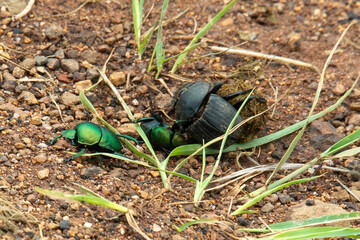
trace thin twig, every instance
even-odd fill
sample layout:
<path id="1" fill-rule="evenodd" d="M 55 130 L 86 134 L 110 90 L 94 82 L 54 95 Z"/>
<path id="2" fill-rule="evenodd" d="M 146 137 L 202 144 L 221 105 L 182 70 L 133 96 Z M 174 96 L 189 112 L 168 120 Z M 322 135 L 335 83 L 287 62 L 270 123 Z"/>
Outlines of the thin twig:
<path id="1" fill-rule="evenodd" d="M 27 14 L 31 9 L 35 2 L 35 0 L 29 0 L 28 4 L 27 5 L 21 12 L 14 16 L 13 15 L 13 20 L 17 20 L 21 18 Z"/>
<path id="2" fill-rule="evenodd" d="M 52 94 L 50 92 L 48 93 L 51 100 L 55 105 L 59 113 L 60 117 L 63 123 L 64 122 L 65 122 L 62 115 L 62 112 L 59 106 L 55 100 Z"/>
<path id="3" fill-rule="evenodd" d="M 125 91 L 129 91 L 130 89 L 130 73 L 128 73 L 126 81 L 125 90 Z"/>
<path id="4" fill-rule="evenodd" d="M 268 80 L 269 84 L 273 90 L 274 92 L 275 102 L 277 102 L 278 94 L 278 87 L 275 88 L 272 83 L 270 79 L 269 82 Z M 276 109 L 276 105 L 275 105 L 271 114 L 271 118 L 272 118 L 274 114 Z"/>
<path id="5" fill-rule="evenodd" d="M 338 182 L 347 192 L 348 190 L 348 193 L 352 195 L 356 200 L 360 202 L 360 200 L 358 196 L 356 196 L 356 194 L 352 191 L 338 179 L 335 180 Z"/>
<path id="6" fill-rule="evenodd" d="M 165 82 L 162 78 L 157 78 L 159 79 L 154 79 L 160 82 L 165 88 L 171 97 L 173 97 L 173 94 Z"/>
<path id="7" fill-rule="evenodd" d="M 315 66 L 311 64 L 301 61 L 283 57 L 281 57 L 274 55 L 262 53 L 257 52 L 244 49 L 237 49 L 220 47 L 214 46 L 210 46 L 210 49 L 214 51 L 225 51 L 229 53 L 237 54 L 246 56 L 255 57 L 271 60 L 281 63 L 286 64 L 290 64 L 304 67 L 312 69 L 318 73 L 320 76 L 320 70 Z"/>
<path id="8" fill-rule="evenodd" d="M 273 234 L 274 232 L 264 220 L 260 217 L 259 216 L 259 220 L 267 227 L 265 228 L 268 228 Z"/>
<path id="9" fill-rule="evenodd" d="M 195 17 L 192 18 L 194 22 L 194 26 L 193 33 L 191 34 L 195 34 L 197 29 L 197 22 Z"/>
<path id="10" fill-rule="evenodd" d="M 176 74 L 169 73 L 165 74 L 166 73 L 161 73 L 161 75 L 171 78 L 174 78 L 172 79 L 178 80 L 184 82 L 190 82 L 193 80 L 185 78 Z"/>

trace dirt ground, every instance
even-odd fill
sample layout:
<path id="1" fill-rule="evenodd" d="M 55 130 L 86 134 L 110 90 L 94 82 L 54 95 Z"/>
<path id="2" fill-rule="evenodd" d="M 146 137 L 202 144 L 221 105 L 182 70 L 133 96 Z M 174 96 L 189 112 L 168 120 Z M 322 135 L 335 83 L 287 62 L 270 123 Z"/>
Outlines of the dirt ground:
<path id="1" fill-rule="evenodd" d="M 264 173 L 247 181 L 245 189 L 236 196 L 230 194 L 236 182 L 224 188 L 206 193 L 200 206 L 195 209 L 192 202 L 195 185 L 175 176 L 172 181 L 173 191 L 164 191 L 158 172 L 137 165 L 110 159 L 103 159 L 104 169 L 100 168 L 97 158 L 81 157 L 68 162 L 63 161 L 74 148 L 64 140 L 52 147 L 49 142 L 63 130 L 71 128 L 83 121 L 90 121 L 94 118 L 75 97 L 81 87 L 87 87 L 99 77 L 95 67 L 101 69 L 114 48 L 114 53 L 107 65 L 107 75 L 112 77 L 136 117 L 150 116 L 153 99 L 158 109 L 169 110 L 167 104 L 171 99 L 167 89 L 155 77 L 155 73 L 147 71 L 154 44 L 152 40 L 142 59 L 138 59 L 136 42 L 133 29 L 131 1 L 91 1 L 74 13 L 62 15 L 78 8 L 83 1 L 48 0 L 36 1 L 31 11 L 20 20 L 11 20 L 9 10 L 1 7 L 0 54 L 5 58 L 0 58 L 0 143 L 0 195 L 21 211 L 32 214 L 37 220 L 36 224 L 19 222 L 3 233 L 3 239 L 38 239 L 42 236 L 48 239 L 138 239 L 142 238 L 127 223 L 124 215 L 115 211 L 92 205 L 52 200 L 34 191 L 34 187 L 71 192 L 76 188 L 71 182 L 77 182 L 112 201 L 136 210 L 139 228 L 152 239 L 231 239 L 254 235 L 236 230 L 240 228 L 264 228 L 263 221 L 269 224 L 286 220 L 289 207 L 304 200 L 317 199 L 338 205 L 348 211 L 359 209 L 359 203 L 347 198 L 335 197 L 343 190 L 335 180 L 339 179 L 348 186 L 357 187 L 357 179 L 346 174 L 322 169 L 323 177 L 311 182 L 286 188 L 278 194 L 279 199 L 265 199 L 251 209 L 258 212 L 234 217 L 228 215 L 229 205 L 234 211 L 241 202 L 235 199 L 262 186 L 270 173 Z M 205 36 L 200 47 L 188 54 L 188 59 L 194 59 L 211 52 L 210 46 L 233 46 L 241 44 L 241 48 L 304 61 L 322 69 L 330 51 L 349 22 L 360 18 L 360 4 L 355 1 L 267 1 L 255 0 L 237 2 Z M 250 77 L 270 105 L 290 88 L 284 100 L 277 105 L 273 115 L 258 135 L 263 136 L 302 120 L 308 115 L 320 76 L 311 69 L 262 60 L 257 66 L 262 66 L 255 77 Z M 164 45 L 168 57 L 180 53 L 199 30 L 224 7 L 223 1 L 212 0 L 200 1 L 170 1 L 165 21 L 188 9 L 182 16 L 163 27 Z M 352 84 L 357 77 L 360 61 L 359 24 L 354 24 L 337 50 L 328 69 L 317 112 L 333 104 Z M 253 63 L 256 59 L 232 54 L 224 53 L 204 57 L 181 66 L 176 74 L 191 81 L 204 80 L 210 81 L 227 80 L 217 77 L 219 73 L 229 74 L 247 64 Z M 136 136 L 126 114 L 110 89 L 104 83 L 87 96 L 98 111 L 109 123 L 123 133 Z M 337 133 L 346 135 L 359 128 L 360 85 L 339 108 L 322 119 L 335 127 Z M 290 135 L 253 151 L 252 157 L 261 164 L 277 163 L 294 137 Z M 291 162 L 304 163 L 314 158 L 328 142 L 311 141 L 311 129 L 305 135 L 290 158 Z M 154 6 L 143 25 L 142 32 L 148 30 L 160 16 L 161 1 L 145 1 L 144 16 Z M 235 152 L 225 155 L 215 177 L 220 177 L 239 170 Z M 181 225 L 189 219 L 214 218 L 225 222 L 227 226 L 202 224 L 193 226 L 178 234 L 173 225 Z M 180 79 L 168 75 L 174 62 L 170 61 L 164 65 L 162 78 L 172 93 L 184 83 Z M 195 158 L 185 165 L 179 172 L 198 178 L 201 169 L 200 158 Z M 332 161 L 332 167 L 346 167 L 357 164 L 357 158 Z M 240 158 L 242 168 L 255 165 L 245 158 Z M 168 169 L 173 169 L 181 158 L 172 158 Z M 274 208 L 267 212 L 262 207 L 270 202 Z M 131 158 L 138 159 L 124 148 L 123 154 Z M 39 82 L 36 73 L 48 80 Z M 160 159 L 166 157 L 165 153 L 158 151 Z M 206 159 L 211 167 L 214 157 Z M 281 177 L 287 173 L 283 171 L 275 177 Z M 54 102 L 58 104 L 62 116 Z"/>

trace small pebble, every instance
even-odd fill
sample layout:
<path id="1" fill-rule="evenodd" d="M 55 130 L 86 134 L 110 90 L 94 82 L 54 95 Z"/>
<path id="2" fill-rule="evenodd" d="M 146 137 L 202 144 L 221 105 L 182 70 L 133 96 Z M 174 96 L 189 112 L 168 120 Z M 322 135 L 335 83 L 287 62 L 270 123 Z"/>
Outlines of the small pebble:
<path id="1" fill-rule="evenodd" d="M 51 222 L 47 224 L 47 227 L 50 229 L 58 229 L 59 228 L 59 224 L 58 224 Z"/>
<path id="2" fill-rule="evenodd" d="M 337 84 L 336 84 L 335 88 L 332 89 L 334 90 L 332 90 L 335 95 L 343 95 L 341 94 L 345 93 L 346 89 L 345 86 L 339 83 Z"/>
<path id="3" fill-rule="evenodd" d="M 41 163 L 45 163 L 47 160 L 47 155 L 45 153 L 41 153 L 36 156 L 35 157 L 36 162 Z"/>
<path id="4" fill-rule="evenodd" d="M 360 126 L 360 114 L 357 114 L 353 113 L 355 114 L 351 114 L 349 118 L 348 125 Z"/>
<path id="5" fill-rule="evenodd" d="M 35 56 L 34 59 L 36 63 L 37 66 L 44 66 L 46 65 L 48 61 L 47 57 L 43 56 Z"/>
<path id="6" fill-rule="evenodd" d="M 60 61 L 56 58 L 48 58 L 48 61 L 46 65 L 49 69 L 53 70 L 57 70 L 60 66 Z"/>
<path id="7" fill-rule="evenodd" d="M 59 228 L 62 230 L 69 229 L 70 227 L 70 221 L 68 220 L 61 220 L 59 224 Z"/>
<path id="8" fill-rule="evenodd" d="M 49 177 L 49 169 L 45 168 L 47 169 L 45 169 L 38 171 L 37 176 L 38 174 L 39 179 L 41 180 L 45 179 Z"/>
<path id="9" fill-rule="evenodd" d="M 271 212 L 274 208 L 274 206 L 269 202 L 267 203 L 261 208 L 261 212 L 266 213 Z"/>
<path id="10" fill-rule="evenodd" d="M 350 104 L 350 109 L 356 111 L 360 111 L 360 102 L 354 102 Z"/>
<path id="11" fill-rule="evenodd" d="M 62 94 L 61 99 L 62 103 L 67 106 L 72 106 L 76 105 L 81 102 L 80 101 L 79 96 L 68 92 L 66 92 Z"/>
<path id="12" fill-rule="evenodd" d="M 117 87 L 122 85 L 125 84 L 126 80 L 126 77 L 124 73 L 122 72 L 115 72 L 110 75 L 109 79 L 114 85 L 115 86 Z"/>
<path id="13" fill-rule="evenodd" d="M 63 59 L 61 60 L 61 64 L 62 70 L 63 68 L 66 72 L 73 73 L 79 70 L 80 67 L 78 61 L 74 59 Z"/>
<path id="14" fill-rule="evenodd" d="M 92 226 L 92 224 L 88 222 L 85 222 L 84 225 L 85 228 L 91 228 Z"/>
<path id="15" fill-rule="evenodd" d="M 18 98 L 20 101 L 24 101 L 25 103 L 30 105 L 34 105 L 38 104 L 38 101 L 33 93 L 27 91 L 23 91 L 18 97 Z"/>
<path id="16" fill-rule="evenodd" d="M 36 60 L 33 58 L 26 58 L 21 64 L 21 66 L 26 67 L 24 68 L 30 69 L 34 67 L 35 67 L 36 63 Z"/>
<path id="17" fill-rule="evenodd" d="M 163 229 L 157 224 L 153 224 L 153 226 L 152 231 L 155 232 L 159 232 Z"/>

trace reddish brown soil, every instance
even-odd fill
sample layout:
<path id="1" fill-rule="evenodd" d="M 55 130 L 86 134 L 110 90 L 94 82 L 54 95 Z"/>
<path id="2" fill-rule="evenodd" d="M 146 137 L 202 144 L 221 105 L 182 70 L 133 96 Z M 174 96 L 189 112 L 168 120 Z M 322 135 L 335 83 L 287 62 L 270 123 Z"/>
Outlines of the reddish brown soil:
<path id="1" fill-rule="evenodd" d="M 150 115 L 151 100 L 160 93 L 167 94 L 165 87 L 155 79 L 155 72 L 147 73 L 154 43 L 153 38 L 141 61 L 138 57 L 132 22 L 132 7 L 130 1 L 98 1 L 88 3 L 74 14 L 56 17 L 78 7 L 82 1 L 49 0 L 36 2 L 31 12 L 20 20 L 6 21 L 6 11 L 2 12 L 1 51 L 14 62 L 20 64 L 25 59 L 52 55 L 61 48 L 65 53 L 65 58 L 72 58 L 81 65 L 73 74 L 62 67 L 58 68 L 45 67 L 53 80 L 41 84 L 40 90 L 35 81 L 17 83 L 23 87 L 12 89 L 0 88 L 0 125 L 1 129 L 0 148 L 0 193 L 19 209 L 36 217 L 41 227 L 17 223 L 21 230 L 7 232 L 2 238 L 9 239 L 39 239 L 41 233 L 46 239 L 137 239 L 142 238 L 127 223 L 125 216 L 113 210 L 88 204 L 68 203 L 58 200 L 52 200 L 34 191 L 34 187 L 72 192 L 75 187 L 71 182 L 77 182 L 110 200 L 133 209 L 139 214 L 136 218 L 141 230 L 154 239 L 232 239 L 236 237 L 255 236 L 236 229 L 264 227 L 259 217 L 268 224 L 285 221 L 288 207 L 306 199 L 320 198 L 325 201 L 339 204 L 349 211 L 358 208 L 358 203 L 334 198 L 333 192 L 339 190 L 338 184 L 334 179 L 339 178 L 350 187 L 353 183 L 348 175 L 328 171 L 319 179 L 305 184 L 293 186 L 282 191 L 290 199 L 273 203 L 274 209 L 267 214 L 260 211 L 266 200 L 253 207 L 258 213 L 233 217 L 228 215 L 231 198 L 235 196 L 232 211 L 240 204 L 236 199 L 262 186 L 270 174 L 264 173 L 248 181 L 244 190 L 236 196 L 228 194 L 236 183 L 219 190 L 206 193 L 200 206 L 195 209 L 192 203 L 195 186 L 188 181 L 174 177 L 172 181 L 172 191 L 165 191 L 158 173 L 144 167 L 115 160 L 103 159 L 104 169 L 100 170 L 97 158 L 82 157 L 69 162 L 63 161 L 74 148 L 64 141 L 56 148 L 48 143 L 62 130 L 74 127 L 79 122 L 92 120 L 93 116 L 79 104 L 71 107 L 64 105 L 59 98 L 66 92 L 77 94 L 74 83 L 88 79 L 87 71 L 90 64 L 99 68 L 103 66 L 113 48 L 115 52 L 107 65 L 107 76 L 120 71 L 130 78 L 127 89 L 124 83 L 119 86 L 120 92 L 133 111 L 138 117 Z M 351 18 L 359 17 L 360 5 L 351 1 L 281 1 L 275 5 L 266 1 L 238 1 L 223 18 L 206 35 L 201 46 L 188 54 L 188 59 L 193 59 L 212 52 L 208 46 L 233 46 L 245 42 L 240 37 L 240 31 L 249 31 L 257 35 L 257 40 L 244 43 L 241 48 L 299 60 L 313 64 L 321 70 L 330 52 Z M 278 90 L 278 96 L 282 96 L 287 89 L 292 88 L 276 108 L 272 119 L 268 121 L 259 135 L 264 136 L 304 119 L 308 115 L 320 76 L 310 69 L 284 65 L 263 60 L 255 84 L 270 105 L 276 101 L 273 88 Z M 223 1 L 183 1 L 170 1 L 165 20 L 189 9 L 183 16 L 163 27 L 163 35 L 168 57 L 177 54 L 189 43 L 192 36 L 223 8 Z M 326 77 L 317 112 L 333 104 L 354 81 L 360 64 L 358 38 L 360 31 L 357 23 L 349 31 L 344 41 L 340 44 L 326 73 Z M 214 81 L 216 73 L 229 74 L 246 64 L 252 63 L 255 59 L 232 54 L 208 55 L 181 67 L 175 74 L 193 81 L 202 80 Z M 103 117 L 116 128 L 129 120 L 110 89 L 105 84 L 99 86 L 89 98 Z M 348 122 L 350 115 L 359 113 L 350 107 L 350 103 L 359 103 L 359 84 L 352 95 L 336 110 L 322 120 L 331 122 L 338 119 L 338 131 L 347 135 L 360 126 L 350 129 Z M 261 164 L 277 163 L 292 140 L 292 135 L 255 150 L 252 157 Z M 293 162 L 304 163 L 315 157 L 320 151 L 311 145 L 307 131 L 289 160 Z M 174 226 L 198 218 L 216 218 L 225 222 L 229 226 L 201 224 L 193 226 L 178 234 Z M 240 169 L 235 161 L 236 153 L 225 154 L 216 177 L 224 176 Z M 197 179 L 201 170 L 200 157 L 188 162 L 180 172 Z M 160 16 L 161 1 L 154 1 L 154 7 L 143 26 L 143 32 L 149 29 Z M 1 58 L 0 81 L 6 81 L 5 72 L 16 75 L 15 64 Z M 173 77 L 161 76 L 172 92 L 184 83 Z M 39 102 L 33 105 L 19 97 L 22 91 L 32 91 Z M 50 93 L 60 105 L 65 123 L 61 120 L 56 107 L 50 97 Z M 17 118 L 8 103 L 28 113 Z M 38 70 L 35 66 L 33 71 L 23 73 L 21 77 L 36 78 L 34 74 Z M 174 62 L 164 64 L 163 73 L 168 74 Z M 241 158 L 241 166 L 248 167 L 253 165 L 249 160 Z M 38 175 L 42 170 L 49 171 L 49 176 L 41 180 Z M 335 160 L 334 167 L 344 167 L 344 160 Z M 180 159 L 172 158 L 168 169 L 172 169 Z M 146 1 L 144 14 L 148 13 L 152 3 Z M 57 27 L 54 34 L 45 31 L 52 25 Z M 123 151 L 126 156 L 136 159 L 128 149 Z M 84 226 L 85 222 L 93 224 L 90 229 Z M 166 155 L 159 151 L 159 158 L 163 159 Z M 287 172 L 281 172 L 276 178 L 284 176 Z M 37 72 L 42 76 L 49 77 L 44 73 Z"/>

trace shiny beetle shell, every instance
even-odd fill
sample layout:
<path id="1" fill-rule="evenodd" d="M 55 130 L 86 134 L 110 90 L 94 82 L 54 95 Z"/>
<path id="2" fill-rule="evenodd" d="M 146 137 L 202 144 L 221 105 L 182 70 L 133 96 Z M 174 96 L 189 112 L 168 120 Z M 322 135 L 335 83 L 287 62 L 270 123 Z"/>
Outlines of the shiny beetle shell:
<path id="1" fill-rule="evenodd" d="M 235 116 L 237 111 L 226 101 L 217 95 L 213 94 L 210 94 L 209 98 L 199 118 L 194 120 L 185 130 L 185 131 L 191 142 L 203 144 L 203 140 L 206 142 L 213 140 L 213 139 L 222 135 L 225 133 L 232 120 Z M 240 138 L 243 133 L 242 127 L 239 127 L 237 130 L 228 136 L 225 146 L 228 146 L 239 141 Z M 234 126 L 241 122 L 242 120 L 240 116 L 238 116 L 235 121 Z M 221 141 L 210 146 L 214 148 L 219 148 L 221 144 Z"/>
<path id="2" fill-rule="evenodd" d="M 176 120 L 181 121 L 185 121 L 191 118 L 194 113 L 198 112 L 198 111 L 204 100 L 204 99 L 208 94 L 212 86 L 207 82 L 201 81 L 199 82 L 187 84 L 182 88 L 178 92 L 175 97 L 175 116 Z"/>

